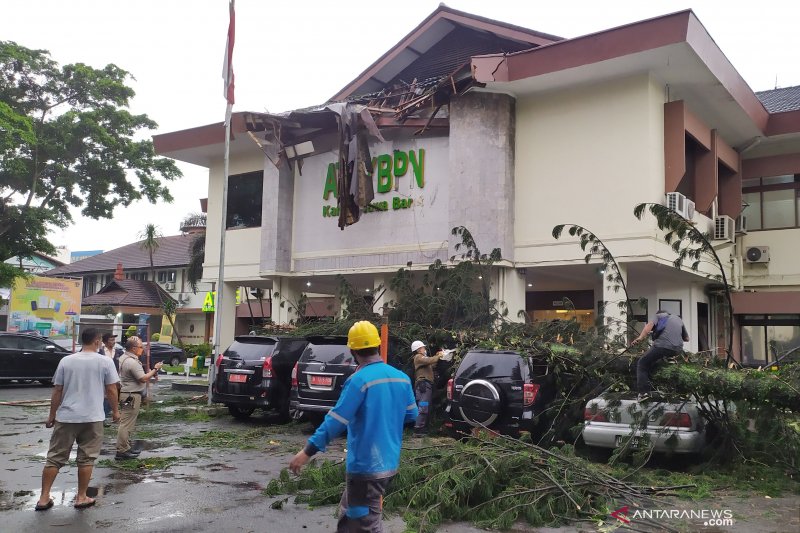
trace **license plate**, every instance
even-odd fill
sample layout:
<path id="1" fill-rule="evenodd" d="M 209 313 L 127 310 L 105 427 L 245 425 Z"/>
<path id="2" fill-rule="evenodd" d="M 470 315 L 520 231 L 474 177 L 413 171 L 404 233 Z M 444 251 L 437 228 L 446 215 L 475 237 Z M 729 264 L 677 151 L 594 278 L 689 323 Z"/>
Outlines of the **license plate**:
<path id="1" fill-rule="evenodd" d="M 228 377 L 229 382 L 234 383 L 246 383 L 247 381 L 247 376 L 244 374 L 229 374 L 229 379 Z"/>
<path id="2" fill-rule="evenodd" d="M 320 376 L 312 375 L 310 378 L 310 384 L 318 386 L 331 386 L 333 382 L 333 378 L 329 376 Z"/>
<path id="3" fill-rule="evenodd" d="M 640 444 L 640 437 L 636 436 L 630 438 L 629 447 L 632 448 L 638 448 Z M 623 441 L 624 437 L 621 435 L 616 435 L 616 447 L 620 447 L 623 445 Z"/>

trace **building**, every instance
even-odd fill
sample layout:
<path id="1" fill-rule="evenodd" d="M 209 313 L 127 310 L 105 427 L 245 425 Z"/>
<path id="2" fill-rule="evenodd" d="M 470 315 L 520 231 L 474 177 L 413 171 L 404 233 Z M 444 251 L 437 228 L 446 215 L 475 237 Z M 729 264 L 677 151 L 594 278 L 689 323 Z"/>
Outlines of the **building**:
<path id="1" fill-rule="evenodd" d="M 187 281 L 186 270 L 190 260 L 190 246 L 193 236 L 189 233 L 159 238 L 159 248 L 153 253 L 153 270 L 147 252 L 142 250 L 139 243 L 134 243 L 49 270 L 44 275 L 59 277 L 81 277 L 83 281 L 82 313 L 102 307 L 113 309 L 119 323 L 136 323 L 141 312 L 150 314 L 151 331 L 160 331 L 162 314 L 160 303 L 162 298 L 174 298 L 176 305 L 175 328 L 185 343 L 198 343 L 207 341 L 211 330 L 211 320 L 203 309 L 204 302 L 211 289 L 211 284 L 200 283 L 195 294 Z"/>
<path id="2" fill-rule="evenodd" d="M 233 115 L 226 229 L 225 284 L 263 288 L 281 294 L 272 301 L 272 319 L 279 323 L 293 320 L 292 307 L 280 301 L 296 301 L 302 293 L 334 294 L 336 274 L 368 293 L 386 285 L 397 268 L 425 269 L 430 263 L 457 255 L 451 227 L 466 226 L 484 252 L 499 246 L 503 258 L 492 281 L 494 295 L 508 304 L 509 316 L 546 320 L 567 316 L 589 323 L 599 318 L 625 318 L 616 306 L 603 305 L 620 297 L 605 281 L 597 261 L 586 262 L 576 239 L 554 239 L 551 232 L 556 224 L 580 224 L 602 238 L 619 263 L 631 299 L 645 298 L 648 306 L 633 311 L 642 321 L 663 307 L 682 315 L 692 337 L 687 349 L 720 352 L 726 345 L 728 319 L 713 265 L 700 264 L 698 271 L 673 268 L 674 255 L 652 217 L 634 218 L 634 205 L 668 201 L 702 231 L 710 231 L 734 294 L 734 356 L 749 362 L 764 362 L 800 344 L 800 112 L 799 88 L 754 93 L 726 58 L 693 12 L 688 10 L 568 40 L 441 6 L 323 106 L 281 114 L 239 112 Z M 217 279 L 222 205 L 224 125 L 212 124 L 153 137 L 158 154 L 209 168 L 208 225 L 204 279 Z M 371 178 L 375 198 L 356 223 L 339 229 L 344 200 L 339 197 L 339 155 L 351 140 L 346 127 L 353 124 L 372 133 L 368 145 L 375 168 Z M 230 343 L 234 330 L 234 302 L 223 302 L 222 344 Z M 374 306 L 393 298 L 387 290 Z"/>
<path id="3" fill-rule="evenodd" d="M 67 262 L 72 263 L 77 262 L 92 256 L 98 255 L 103 253 L 103 250 L 84 250 L 82 251 L 75 251 L 70 253 L 70 260 Z"/>

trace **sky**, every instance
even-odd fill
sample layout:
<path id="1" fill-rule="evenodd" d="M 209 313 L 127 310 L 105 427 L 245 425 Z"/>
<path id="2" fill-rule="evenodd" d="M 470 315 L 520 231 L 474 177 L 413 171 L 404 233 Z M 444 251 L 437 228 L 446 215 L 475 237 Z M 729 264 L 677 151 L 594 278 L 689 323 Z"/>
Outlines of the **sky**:
<path id="1" fill-rule="evenodd" d="M 111 62 L 131 73 L 130 84 L 137 93 L 130 106 L 134 113 L 146 113 L 159 127 L 146 135 L 164 133 L 223 121 L 225 109 L 221 74 L 228 20 L 228 0 L 1 0 L 0 40 L 11 40 L 29 48 L 49 50 L 53 59 L 63 64 L 81 62 L 99 68 Z M 236 80 L 236 111 L 284 111 L 318 104 L 327 100 L 413 29 L 440 4 L 433 0 L 412 0 L 404 2 L 236 0 L 236 41 L 233 61 Z M 800 2 L 768 0 L 753 2 L 638 0 L 634 1 L 448 0 L 449 7 L 563 37 L 570 38 L 690 8 L 694 11 L 714 40 L 754 91 L 800 84 Z M 200 211 L 199 199 L 207 197 L 207 169 L 179 162 L 184 177 L 168 185 L 175 199 L 172 204 L 140 202 L 115 211 L 113 220 L 92 221 L 75 213 L 75 223 L 65 230 L 57 229 L 49 236 L 52 242 L 75 251 L 115 248 L 133 242 L 147 223 L 157 224 L 164 235 L 178 234 L 180 222 L 186 215 Z"/>

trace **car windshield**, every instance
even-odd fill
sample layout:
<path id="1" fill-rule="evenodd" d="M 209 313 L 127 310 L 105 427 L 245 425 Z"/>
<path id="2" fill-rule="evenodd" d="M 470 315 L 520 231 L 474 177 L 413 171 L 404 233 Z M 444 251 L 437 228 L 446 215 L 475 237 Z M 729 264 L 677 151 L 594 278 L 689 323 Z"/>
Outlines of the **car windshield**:
<path id="1" fill-rule="evenodd" d="M 519 380 L 523 379 L 522 372 L 521 358 L 518 354 L 512 353 L 470 352 L 464 358 L 461 363 L 456 374 L 456 378 L 473 379 L 482 379 L 489 378 L 510 377 L 515 380 Z"/>
<path id="2" fill-rule="evenodd" d="M 320 362 L 328 364 L 353 365 L 355 361 L 347 345 L 335 344 L 317 345 L 309 344 L 301 357 L 301 361 L 308 362 Z"/>
<path id="3" fill-rule="evenodd" d="M 225 351 L 225 357 L 246 360 L 256 360 L 264 358 L 271 354 L 275 346 L 275 342 L 267 343 L 262 342 L 256 343 L 247 343 L 236 341 Z"/>

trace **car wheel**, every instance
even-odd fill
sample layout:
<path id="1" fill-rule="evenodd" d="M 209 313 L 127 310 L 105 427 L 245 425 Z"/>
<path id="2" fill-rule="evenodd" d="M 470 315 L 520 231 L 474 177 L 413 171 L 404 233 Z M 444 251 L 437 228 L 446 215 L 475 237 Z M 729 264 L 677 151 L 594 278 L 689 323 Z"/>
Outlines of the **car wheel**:
<path id="1" fill-rule="evenodd" d="M 461 391 L 459 402 L 459 410 L 464 420 L 474 427 L 489 427 L 497 420 L 501 412 L 502 405 L 500 392 L 496 386 L 489 381 L 481 379 L 476 379 L 467 383 Z"/>
<path id="2" fill-rule="evenodd" d="M 181 359 L 176 356 L 170 360 L 170 365 L 173 366 L 180 366 L 181 364 Z"/>
<path id="3" fill-rule="evenodd" d="M 53 384 L 52 380 L 48 379 L 40 379 L 39 381 L 41 385 L 47 387 L 51 387 Z"/>
<path id="4" fill-rule="evenodd" d="M 253 407 L 243 407 L 232 405 L 227 405 L 229 412 L 234 418 L 243 420 L 249 418 L 256 409 Z"/>

